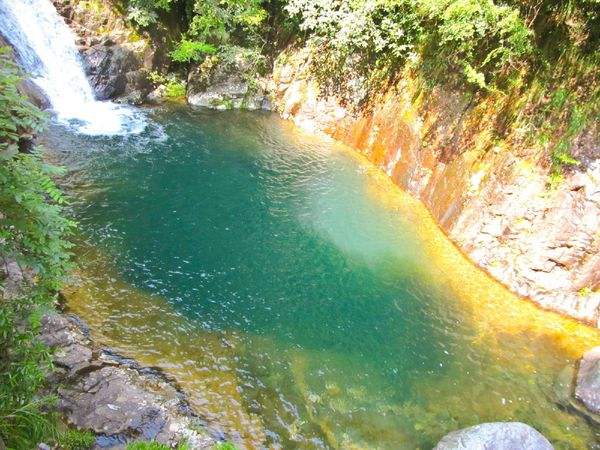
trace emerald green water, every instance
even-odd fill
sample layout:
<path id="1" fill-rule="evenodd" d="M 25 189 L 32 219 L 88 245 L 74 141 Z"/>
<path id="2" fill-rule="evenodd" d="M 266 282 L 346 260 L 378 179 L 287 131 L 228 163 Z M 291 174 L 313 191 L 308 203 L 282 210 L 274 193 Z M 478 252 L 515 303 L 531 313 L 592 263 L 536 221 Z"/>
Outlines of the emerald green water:
<path id="1" fill-rule="evenodd" d="M 517 420 L 531 424 L 548 436 L 558 448 L 585 448 L 594 445 L 598 434 L 585 421 L 555 406 L 552 385 L 559 372 L 599 339 L 595 331 L 533 308 L 512 296 L 467 263 L 435 228 L 416 202 L 397 200 L 393 189 L 376 179 L 368 165 L 342 147 L 302 134 L 270 114 L 235 112 L 200 112 L 178 106 L 149 112 L 156 126 L 143 135 L 105 139 L 72 135 L 57 127 L 46 135 L 47 146 L 57 150 L 52 157 L 70 169 L 65 181 L 74 199 L 73 209 L 81 228 L 77 253 L 83 279 L 68 298 L 70 308 L 88 320 L 102 340 L 122 352 L 163 369 L 179 381 L 194 405 L 211 424 L 247 448 L 431 448 L 445 432 L 484 421 Z"/>

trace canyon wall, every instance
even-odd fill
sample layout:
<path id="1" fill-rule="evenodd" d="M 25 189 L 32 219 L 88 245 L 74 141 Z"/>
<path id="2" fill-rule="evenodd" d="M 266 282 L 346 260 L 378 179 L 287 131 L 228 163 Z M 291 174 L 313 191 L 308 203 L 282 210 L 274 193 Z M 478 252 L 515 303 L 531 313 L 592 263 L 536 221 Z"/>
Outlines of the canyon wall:
<path id="1" fill-rule="evenodd" d="M 250 102 L 242 101 L 248 93 L 247 85 L 237 92 L 221 86 L 238 85 L 243 68 L 231 71 L 232 81 L 218 79 L 216 86 L 205 86 L 197 93 L 197 67 L 192 67 L 188 76 L 188 100 L 202 95 L 218 100 L 206 105 L 218 108 L 266 104 L 305 130 L 325 134 L 354 148 L 387 173 L 396 184 L 423 201 L 444 231 L 473 261 L 514 292 L 546 308 L 568 315 L 595 326 L 600 326 L 600 186 L 600 141 L 598 120 L 592 121 L 570 142 L 570 153 L 580 163 L 565 168 L 560 183 L 549 183 L 550 166 L 547 147 L 529 144 L 527 127 L 504 130 L 502 139 L 498 139 L 498 129 L 507 128 L 500 105 L 509 104 L 513 99 L 499 99 L 504 94 L 491 92 L 476 98 L 443 86 L 425 87 L 422 79 L 407 70 L 395 83 L 370 98 L 367 106 L 359 109 L 346 107 L 341 99 L 322 90 L 311 71 L 311 56 L 307 48 L 289 48 L 275 59 L 272 75 L 257 81 L 261 88 L 259 99 L 254 91 Z M 116 48 L 137 54 L 137 63 L 123 67 L 110 51 L 109 67 L 115 66 L 130 74 L 128 80 L 135 81 L 140 73 L 165 66 L 167 42 L 177 31 L 157 32 L 138 40 L 106 4 L 76 0 L 54 0 L 58 8 L 82 39 L 82 54 L 88 63 L 89 73 L 112 73 L 110 69 L 97 70 L 107 58 L 89 58 Z M 149 87 L 138 80 L 122 93 L 148 91 Z"/>
<path id="2" fill-rule="evenodd" d="M 595 292 L 600 286 L 600 140 L 597 120 L 586 128 L 573 140 L 571 154 L 581 163 L 568 169 L 558 186 L 549 186 L 549 163 L 540 148 L 520 146 L 522 130 L 516 130 L 505 140 L 494 142 L 494 130 L 500 120 L 493 97 L 472 102 L 468 96 L 439 87 L 424 89 L 418 79 L 407 72 L 399 81 L 369 101 L 369 107 L 354 112 L 334 96 L 324 94 L 311 74 L 309 52 L 305 49 L 287 50 L 276 62 L 272 79 L 273 105 L 283 117 L 312 132 L 323 133 L 356 149 L 388 174 L 396 184 L 422 200 L 445 232 L 477 264 L 516 293 L 542 306 L 600 327 L 600 293 Z"/>

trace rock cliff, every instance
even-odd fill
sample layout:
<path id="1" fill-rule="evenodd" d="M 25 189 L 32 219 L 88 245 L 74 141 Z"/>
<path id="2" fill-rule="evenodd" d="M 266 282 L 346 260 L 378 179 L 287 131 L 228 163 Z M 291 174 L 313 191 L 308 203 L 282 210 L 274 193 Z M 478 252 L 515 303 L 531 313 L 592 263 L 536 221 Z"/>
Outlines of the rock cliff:
<path id="1" fill-rule="evenodd" d="M 324 133 L 357 149 L 390 176 L 395 183 L 424 202 L 443 230 L 476 263 L 516 293 L 532 300 L 541 306 L 573 317 L 596 326 L 600 325 L 600 294 L 594 291 L 600 287 L 600 142 L 598 123 L 594 123 L 576 137 L 571 154 L 581 162 L 567 171 L 564 179 L 557 188 L 548 186 L 549 165 L 536 148 L 519 147 L 519 136 L 513 135 L 496 145 L 490 145 L 497 119 L 497 112 L 485 109 L 485 102 L 474 102 L 461 93 L 437 87 L 427 92 L 420 90 L 419 82 L 407 74 L 396 83 L 370 100 L 369 107 L 357 110 L 344 106 L 343 101 L 322 91 L 310 73 L 310 56 L 305 49 L 286 52 L 275 65 L 272 82 L 273 104 L 283 117 L 312 132 Z"/>

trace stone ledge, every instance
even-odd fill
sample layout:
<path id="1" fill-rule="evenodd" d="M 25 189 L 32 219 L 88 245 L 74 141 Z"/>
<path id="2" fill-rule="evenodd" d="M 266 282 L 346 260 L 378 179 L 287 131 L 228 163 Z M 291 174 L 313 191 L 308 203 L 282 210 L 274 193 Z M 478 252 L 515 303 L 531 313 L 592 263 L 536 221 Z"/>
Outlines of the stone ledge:
<path id="1" fill-rule="evenodd" d="M 138 440 L 155 440 L 173 447 L 184 440 L 192 449 L 209 449 L 224 436 L 218 430 L 214 430 L 192 410 L 184 394 L 176 385 L 157 369 L 140 366 L 136 361 L 122 357 L 110 350 L 99 347 L 90 338 L 87 325 L 75 315 L 49 314 L 42 318 L 41 340 L 54 349 L 55 371 L 49 375 L 51 385 L 58 385 L 59 410 L 68 424 L 80 429 L 92 430 L 97 436 L 95 448 L 123 448 L 127 442 Z"/>

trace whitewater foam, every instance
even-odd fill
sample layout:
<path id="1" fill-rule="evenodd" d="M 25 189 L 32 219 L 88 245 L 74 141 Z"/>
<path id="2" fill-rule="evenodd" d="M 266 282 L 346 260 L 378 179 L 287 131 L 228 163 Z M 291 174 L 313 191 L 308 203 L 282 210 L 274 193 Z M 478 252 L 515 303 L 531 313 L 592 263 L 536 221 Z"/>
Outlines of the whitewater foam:
<path id="1" fill-rule="evenodd" d="M 147 120 L 142 112 L 129 106 L 116 104 L 108 101 L 97 101 L 84 71 L 82 62 L 75 44 L 75 36 L 49 0 L 0 0 L 0 32 L 14 49 L 20 64 L 47 96 L 58 121 L 80 133 L 91 135 L 116 135 L 139 134 L 146 128 Z"/>

